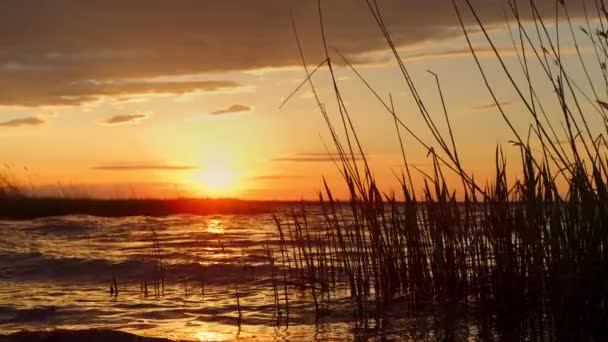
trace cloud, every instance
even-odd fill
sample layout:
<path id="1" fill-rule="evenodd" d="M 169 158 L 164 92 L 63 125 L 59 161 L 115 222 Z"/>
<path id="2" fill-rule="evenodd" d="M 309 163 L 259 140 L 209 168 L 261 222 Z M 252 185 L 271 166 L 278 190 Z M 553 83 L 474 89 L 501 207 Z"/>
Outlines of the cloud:
<path id="1" fill-rule="evenodd" d="M 13 127 L 32 126 L 36 126 L 41 125 L 45 123 L 45 121 L 37 117 L 25 117 L 27 118 L 14 119 L 2 122 L 0 122 L 0 127 Z"/>
<path id="2" fill-rule="evenodd" d="M 431 59 L 439 59 L 461 57 L 471 57 L 472 54 L 469 48 L 464 49 L 452 49 L 439 51 L 423 52 L 407 55 L 405 58 L 405 60 L 413 62 L 414 61 L 426 60 Z M 480 56 L 494 56 L 494 51 L 489 48 L 478 48 L 474 51 Z M 509 55 L 509 56 L 517 54 L 515 50 L 511 48 L 501 49 L 500 48 L 499 52 L 502 56 Z"/>
<path id="3" fill-rule="evenodd" d="M 252 107 L 244 105 L 236 104 L 235 104 L 223 109 L 219 109 L 210 113 L 212 115 L 221 115 L 225 114 L 243 112 L 247 112 L 252 110 Z"/>
<path id="4" fill-rule="evenodd" d="M 411 62 L 432 59 L 439 59 L 463 57 L 471 57 L 473 56 L 469 48 L 465 48 L 463 49 L 452 49 L 437 51 L 431 51 L 423 52 L 407 55 L 403 58 L 407 61 Z M 582 53 L 592 51 L 590 47 L 582 47 L 577 51 L 576 47 L 566 46 L 562 46 L 559 52 L 563 55 L 571 55 L 576 54 L 580 51 Z M 511 47 L 498 47 L 497 51 L 502 57 L 506 57 L 522 55 L 521 50 L 517 50 Z M 495 57 L 495 51 L 490 48 L 476 48 L 475 51 L 478 57 Z M 530 48 L 525 51 L 527 57 L 535 58 L 535 54 Z M 383 55 L 377 59 L 381 61 L 385 60 Z"/>
<path id="5" fill-rule="evenodd" d="M 46 84 L 44 73 L 40 73 L 41 82 L 35 82 L 36 71 L 22 79 L 14 79 L 12 84 L 8 84 L 9 80 L 0 80 L 0 105 L 29 106 L 37 106 L 60 105 L 64 106 L 79 105 L 98 100 L 103 97 L 110 97 L 123 98 L 138 95 L 163 94 L 175 94 L 179 95 L 199 91 L 210 92 L 228 89 L 234 89 L 240 87 L 238 83 L 230 81 L 204 81 L 162 82 L 146 80 L 126 80 L 108 81 L 72 80 L 66 79 L 67 75 L 52 75 L 53 80 Z M 0 75 L 4 74 L 0 66 Z M 48 84 L 55 81 L 57 84 Z"/>
<path id="6" fill-rule="evenodd" d="M 272 159 L 272 161 L 279 162 L 330 162 L 335 161 L 339 162 L 340 158 L 338 154 L 318 153 L 299 153 L 297 154 L 277 157 Z M 361 155 L 355 154 L 355 160 L 362 160 Z M 366 155 L 366 158 L 369 159 L 369 156 Z"/>
<path id="7" fill-rule="evenodd" d="M 476 111 L 481 111 L 489 109 L 498 108 L 498 105 L 494 102 L 490 102 L 492 103 L 486 103 L 478 105 L 472 108 Z M 497 103 L 502 107 L 505 107 L 513 105 L 515 103 L 512 101 L 502 101 Z"/>
<path id="8" fill-rule="evenodd" d="M 288 0 L 236 0 L 214 1 L 186 0 L 105 0 L 102 4 L 92 1 L 70 0 L 41 1 L 33 0 L 6 0 L 0 6 L 0 44 L 3 48 L 0 54 L 0 105 L 40 106 L 47 105 L 79 105 L 106 96 L 153 93 L 179 93 L 215 90 L 219 87 L 235 88 L 235 84 L 223 81 L 159 83 L 148 80 L 159 77 L 174 77 L 300 65 L 289 13 L 293 13 L 307 58 L 312 63 L 321 62 L 323 55 L 316 1 Z M 462 35 L 457 19 L 449 1 L 441 0 L 410 1 L 385 0 L 379 2 L 387 26 L 397 46 L 408 46 Z M 333 0 L 322 2 L 328 43 L 355 61 L 356 57 L 386 49 L 386 43 L 364 0 Z M 491 27 L 503 22 L 506 0 L 471 0 L 486 24 Z M 539 10 L 549 16 L 553 15 L 554 0 L 536 0 Z M 580 1 L 569 1 L 570 14 L 581 14 Z M 465 15 L 465 25 L 473 24 L 473 16 Z M 530 18 L 530 12 L 521 9 L 523 18 Z"/>
<path id="9" fill-rule="evenodd" d="M 116 115 L 106 119 L 101 122 L 102 124 L 107 125 L 116 125 L 129 124 L 136 123 L 148 117 L 148 115 L 144 114 L 132 114 L 128 115 Z"/>
<path id="10" fill-rule="evenodd" d="M 304 178 L 304 176 L 298 175 L 275 174 L 274 174 L 271 174 L 267 175 L 261 175 L 253 177 L 251 177 L 251 179 L 261 181 L 274 181 L 287 180 Z"/>
<path id="11" fill-rule="evenodd" d="M 114 163 L 112 164 L 104 164 L 91 167 L 92 170 L 109 171 L 186 171 L 198 169 L 198 167 L 189 165 L 179 165 L 157 164 L 150 164 L 142 163 L 144 164 L 132 163 Z"/>

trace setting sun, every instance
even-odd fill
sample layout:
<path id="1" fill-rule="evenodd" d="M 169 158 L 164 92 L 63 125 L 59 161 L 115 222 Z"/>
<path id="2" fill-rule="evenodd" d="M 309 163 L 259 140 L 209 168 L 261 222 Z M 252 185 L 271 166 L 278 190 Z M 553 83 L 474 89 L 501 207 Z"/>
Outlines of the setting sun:
<path id="1" fill-rule="evenodd" d="M 217 161 L 209 163 L 203 170 L 195 175 L 195 181 L 200 189 L 201 193 L 206 196 L 215 197 L 232 196 L 237 189 L 238 177 L 238 172 L 224 163 Z"/>

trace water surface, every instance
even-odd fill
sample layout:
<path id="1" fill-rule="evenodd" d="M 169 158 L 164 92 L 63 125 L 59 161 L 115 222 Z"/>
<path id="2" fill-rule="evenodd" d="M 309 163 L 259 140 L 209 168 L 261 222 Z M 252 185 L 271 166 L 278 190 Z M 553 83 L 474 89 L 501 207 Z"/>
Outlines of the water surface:
<path id="1" fill-rule="evenodd" d="M 347 293 L 334 295 L 331 311 L 321 319 L 315 319 L 314 308 L 305 289 L 289 288 L 290 310 L 288 319 L 285 312 L 277 319 L 271 283 L 271 268 L 264 246 L 277 249 L 276 229 L 272 214 L 237 215 L 145 217 L 105 218 L 89 216 L 62 216 L 19 221 L 5 220 L 0 222 L 0 331 L 4 334 L 24 330 L 104 328 L 120 330 L 141 335 L 185 340 L 220 341 L 238 339 L 251 340 L 349 340 L 394 338 L 431 340 L 441 338 L 428 328 L 437 323 L 428 315 L 415 315 L 406 308 L 397 306 L 382 313 L 382 319 L 373 321 L 366 326 L 355 323 Z M 165 294 L 155 295 L 152 284 L 157 260 L 153 240 L 156 233 L 165 270 Z M 311 226 L 320 225 L 324 222 L 316 207 L 308 215 Z M 109 291 L 114 277 L 118 284 L 118 296 L 112 296 Z M 142 282 L 148 283 L 148 295 L 142 294 Z M 238 320 L 237 291 L 242 315 Z M 465 333 L 474 328 L 461 325 Z"/>

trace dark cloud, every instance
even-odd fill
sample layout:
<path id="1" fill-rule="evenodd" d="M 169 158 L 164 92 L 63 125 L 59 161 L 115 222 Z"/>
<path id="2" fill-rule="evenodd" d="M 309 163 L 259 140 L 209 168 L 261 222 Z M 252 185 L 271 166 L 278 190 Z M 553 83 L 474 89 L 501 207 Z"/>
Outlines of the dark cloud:
<path id="1" fill-rule="evenodd" d="M 195 166 L 185 165 L 177 165 L 155 164 L 148 164 L 126 163 L 115 163 L 113 164 L 107 164 L 99 165 L 91 167 L 92 170 L 111 171 L 185 171 L 199 169 Z"/>
<path id="2" fill-rule="evenodd" d="M 146 114 L 131 114 L 129 115 L 116 115 L 106 119 L 102 121 L 102 124 L 107 125 L 116 125 L 134 123 L 142 120 L 148 117 Z"/>
<path id="3" fill-rule="evenodd" d="M 103 96 L 124 97 L 141 94 L 182 94 L 197 91 L 213 91 L 236 88 L 240 86 L 237 82 L 219 81 L 179 82 L 159 82 L 130 80 L 112 81 L 98 81 L 82 80 L 64 81 L 64 76 L 57 74 L 52 76 L 48 82 L 58 82 L 54 85 L 46 83 L 44 75 L 40 73 L 41 81 L 36 83 L 35 74 L 21 78 L 14 79 L 10 85 L 8 80 L 0 80 L 0 105 L 40 106 L 45 105 L 78 105 L 97 100 Z M 0 76 L 2 71 L 0 66 Z"/>
<path id="4" fill-rule="evenodd" d="M 169 84 L 141 81 L 124 84 L 128 80 L 146 80 L 161 76 L 177 76 L 283 66 L 298 65 L 299 59 L 290 21 L 290 11 L 294 16 L 310 63 L 318 63 L 322 58 L 318 13 L 315 0 L 235 0 L 213 1 L 189 0 L 110 0 L 100 1 L 64 0 L 3 0 L 0 7 L 0 105 L 38 106 L 43 105 L 77 105 L 105 95 L 124 95 L 130 93 L 176 93 L 210 89 L 208 84 L 175 83 Z M 408 1 L 400 0 L 379 1 L 386 23 L 396 43 L 401 46 L 460 35 L 460 29 L 449 0 Z M 330 45 L 352 58 L 385 49 L 386 44 L 370 13 L 364 0 L 330 0 L 322 2 L 328 40 Z M 503 21 L 506 0 L 471 0 L 489 26 Z M 537 0 L 540 9 L 549 16 L 553 14 L 554 0 Z M 575 15 L 581 12 L 573 7 L 569 13 Z M 466 24 L 472 23 L 472 16 L 466 15 Z M 578 1 L 569 1 L 570 6 L 577 6 Z"/>
<path id="5" fill-rule="evenodd" d="M 25 117 L 27 118 L 14 119 L 2 122 L 0 122 L 0 127 L 15 127 L 30 126 L 34 126 L 41 125 L 45 123 L 45 121 L 37 117 Z"/>
<path id="6" fill-rule="evenodd" d="M 272 159 L 272 161 L 281 162 L 330 162 L 335 161 L 339 162 L 340 158 L 338 154 L 318 153 L 300 153 L 291 155 L 278 157 Z M 362 160 L 361 155 L 355 155 L 355 160 Z M 366 158 L 369 159 L 369 156 L 366 155 Z"/>
<path id="7" fill-rule="evenodd" d="M 219 115 L 232 113 L 245 112 L 251 111 L 252 109 L 251 107 L 244 105 L 236 104 L 229 107 L 222 109 L 217 110 L 210 113 L 212 115 Z"/>

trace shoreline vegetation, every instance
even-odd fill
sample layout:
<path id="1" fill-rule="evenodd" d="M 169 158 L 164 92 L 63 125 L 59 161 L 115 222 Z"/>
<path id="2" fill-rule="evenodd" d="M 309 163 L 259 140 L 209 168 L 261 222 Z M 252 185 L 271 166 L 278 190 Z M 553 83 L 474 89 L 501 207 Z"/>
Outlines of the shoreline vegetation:
<path id="1" fill-rule="evenodd" d="M 391 95 L 381 93 L 343 54 L 331 52 L 325 33 L 322 1 L 317 2 L 325 68 L 331 80 L 332 104 L 321 102 L 298 35 L 296 22 L 294 32 L 308 82 L 332 139 L 336 163 L 351 196 L 347 202 L 336 200 L 328 183 L 319 195 L 326 223 L 321 228 L 308 226 L 306 207 L 278 218 L 276 223 L 283 246 L 275 262 L 284 278 L 279 287 L 295 282 L 308 289 L 318 318 L 332 311 L 332 302 L 340 289 L 346 289 L 351 299 L 356 323 L 364 327 L 382 321 L 382 311 L 396 304 L 413 311 L 431 302 L 448 312 L 456 308 L 477 328 L 477 340 L 530 341 L 603 341 L 608 339 L 608 185 L 608 157 L 605 138 L 608 134 L 608 12 L 602 0 L 582 1 L 586 15 L 581 26 L 575 29 L 568 8 L 569 2 L 556 1 L 554 14 L 540 13 L 535 1 L 507 1 L 506 12 L 516 63 L 507 63 L 471 0 L 451 0 L 451 4 L 485 87 L 513 139 L 510 143 L 520 156 L 513 175 L 501 146 L 496 146 L 494 175 L 486 182 L 477 180 L 460 159 L 440 76 L 431 71 L 443 109 L 434 114 L 391 36 L 378 0 L 366 0 L 370 13 L 381 32 L 417 111 L 428 132 L 413 131 L 395 109 Z M 403 156 L 400 196 L 383 192 L 378 185 L 334 70 L 337 62 L 347 66 L 383 107 L 393 122 Z M 505 86 L 514 93 L 521 107 L 516 113 L 502 105 L 499 94 L 505 91 L 492 82 L 492 76 L 479 56 L 482 44 L 497 64 Z M 423 148 L 433 167 L 427 173 L 407 161 L 408 148 Z M 576 47 L 579 71 L 565 63 L 561 52 L 566 35 Z M 583 32 L 594 52 L 591 62 L 582 57 L 576 32 Z M 441 332 L 444 341 L 464 339 L 448 328 Z M 539 97 L 541 86 L 554 90 L 552 96 Z M 423 185 L 412 181 L 414 171 L 423 175 Z M 527 128 L 521 129 L 522 114 L 526 114 Z M 333 115 L 327 108 L 334 108 L 339 115 Z M 287 295 L 283 306 L 289 310 Z"/>

